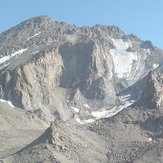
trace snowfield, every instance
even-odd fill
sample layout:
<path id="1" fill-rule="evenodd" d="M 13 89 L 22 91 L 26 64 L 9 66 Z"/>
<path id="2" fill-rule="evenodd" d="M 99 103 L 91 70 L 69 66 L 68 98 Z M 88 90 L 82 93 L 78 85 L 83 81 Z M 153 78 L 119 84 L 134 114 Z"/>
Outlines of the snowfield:
<path id="1" fill-rule="evenodd" d="M 151 54 L 151 50 L 149 49 L 141 49 L 141 51 L 137 52 L 127 51 L 127 49 L 132 47 L 132 44 L 121 39 L 112 39 L 113 42 L 115 47 L 114 49 L 110 49 L 110 54 L 112 55 L 114 66 L 114 70 L 117 77 L 117 78 L 121 79 L 125 79 L 128 83 L 130 85 L 132 84 L 144 75 L 145 71 L 145 66 L 147 57 Z M 155 69 L 160 65 L 156 63 L 151 67 L 151 69 Z"/>
<path id="2" fill-rule="evenodd" d="M 95 122 L 95 120 L 93 119 L 82 120 L 79 118 L 74 119 L 80 124 L 86 124 Z"/>
<path id="3" fill-rule="evenodd" d="M 128 78 L 130 75 L 130 73 L 132 69 L 133 62 L 138 61 L 138 56 L 137 52 L 127 52 L 126 49 L 129 49 L 127 48 L 132 47 L 131 43 L 123 41 L 122 39 L 112 39 L 113 42 L 116 48 L 110 50 L 110 54 L 112 55 L 114 64 L 115 73 L 116 73 L 118 78 Z"/>
<path id="4" fill-rule="evenodd" d="M 9 63 L 5 64 L 3 63 L 7 62 L 14 57 L 17 58 L 29 48 L 25 48 L 27 49 L 21 49 L 7 56 L 1 57 L 0 60 L 0 65 L 2 64 L 4 65 L 0 66 L 0 68 L 0 69 L 5 68 L 8 64 L 9 66 Z"/>
<path id="5" fill-rule="evenodd" d="M 132 44 L 130 42 L 126 42 L 121 39 L 112 39 L 113 42 L 116 48 L 121 50 L 125 50 L 129 48 L 130 47 L 132 47 Z"/>
<path id="6" fill-rule="evenodd" d="M 137 52 L 126 52 L 125 50 L 117 49 L 111 49 L 110 52 L 113 58 L 114 66 L 115 70 L 115 74 L 116 73 L 118 78 L 129 78 L 132 68 L 133 62 L 138 61 L 138 59 Z"/>
<path id="7" fill-rule="evenodd" d="M 11 101 L 7 101 L 2 99 L 0 99 L 0 102 L 5 103 L 7 103 L 10 107 L 14 108 L 14 106 Z"/>
<path id="8" fill-rule="evenodd" d="M 42 33 L 40 32 L 37 33 L 28 38 L 27 41 L 28 41 L 33 38 L 39 35 L 40 34 Z"/>
<path id="9" fill-rule="evenodd" d="M 71 109 L 72 109 L 77 113 L 79 113 L 80 109 L 75 107 L 71 107 Z"/>
<path id="10" fill-rule="evenodd" d="M 76 115 L 75 118 L 76 122 L 80 124 L 85 124 L 92 123 L 99 119 L 110 118 L 114 116 L 124 109 L 131 105 L 136 101 L 132 100 L 129 100 L 130 94 L 123 96 L 121 96 L 119 97 L 121 101 L 121 105 L 115 106 L 113 108 L 109 109 L 104 108 L 100 110 L 96 111 L 92 111 L 91 114 L 92 118 L 88 119 L 81 119 L 79 114 Z M 78 108 L 70 107 L 77 113 L 79 113 L 79 112 Z M 84 103 L 83 107 L 85 105 Z"/>
<path id="11" fill-rule="evenodd" d="M 112 109 L 106 110 L 96 111 L 94 111 L 90 114 L 93 116 L 97 119 L 106 118 L 112 117 L 121 111 L 125 108 L 131 105 L 133 102 L 128 102 L 130 101 L 126 102 L 125 104 L 113 107 Z"/>

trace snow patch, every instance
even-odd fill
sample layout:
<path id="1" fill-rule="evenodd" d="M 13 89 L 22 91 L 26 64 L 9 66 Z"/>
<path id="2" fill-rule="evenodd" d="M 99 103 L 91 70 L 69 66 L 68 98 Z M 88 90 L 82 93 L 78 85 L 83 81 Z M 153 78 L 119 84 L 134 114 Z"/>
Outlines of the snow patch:
<path id="1" fill-rule="evenodd" d="M 116 106 L 109 110 L 102 110 L 98 111 L 94 111 L 90 114 L 95 118 L 85 119 L 82 120 L 78 117 L 74 119 L 80 124 L 85 124 L 92 123 L 99 119 L 107 118 L 111 118 L 112 117 L 121 111 L 125 108 L 131 105 L 133 102 L 126 102 L 125 104 L 118 106 Z"/>
<path id="2" fill-rule="evenodd" d="M 40 51 L 36 51 L 31 54 L 35 54 L 39 52 Z"/>
<path id="3" fill-rule="evenodd" d="M 148 55 L 151 54 L 151 49 L 144 49 L 144 50 Z"/>
<path id="4" fill-rule="evenodd" d="M 4 61 L 5 62 L 11 58 L 9 56 L 5 56 L 1 58 L 0 59 L 0 63 L 1 65 Z"/>
<path id="5" fill-rule="evenodd" d="M 126 42 L 121 39 L 112 39 L 113 42 L 117 50 L 118 49 L 125 50 L 129 48 L 130 47 L 132 47 L 132 44 L 130 42 Z"/>
<path id="6" fill-rule="evenodd" d="M 9 65 L 11 63 L 6 63 L 1 66 L 0 65 L 0 69 L 3 69 Z"/>
<path id="7" fill-rule="evenodd" d="M 14 107 L 14 106 L 11 101 L 7 101 L 8 105 L 12 107 L 13 109 Z"/>
<path id="8" fill-rule="evenodd" d="M 126 50 L 131 47 L 132 47 L 132 44 L 129 42 L 125 41 L 121 39 L 112 39 L 113 42 L 115 46 L 116 47 L 110 50 L 110 54 L 112 55 L 114 66 L 114 71 L 118 78 L 121 79 L 126 79 L 129 85 L 133 84 L 134 82 L 144 74 L 145 62 L 146 58 L 150 55 L 151 51 L 150 49 L 144 49 L 138 52 L 130 52 Z M 153 66 L 156 67 L 156 65 Z"/>
<path id="9" fill-rule="evenodd" d="M 90 114 L 93 116 L 97 119 L 106 118 L 112 117 L 118 113 L 125 108 L 131 105 L 133 102 L 126 102 L 126 103 L 122 105 L 116 106 L 109 110 L 94 111 Z"/>
<path id="10" fill-rule="evenodd" d="M 115 46 L 115 48 L 110 50 L 110 54 L 112 55 L 114 65 L 114 69 L 115 73 L 119 79 L 126 79 L 130 85 L 134 83 L 142 74 L 144 74 L 145 61 L 151 52 L 151 50 L 149 49 L 143 49 L 142 51 L 138 52 L 130 52 L 126 50 L 131 47 L 132 47 L 132 44 L 129 42 L 125 41 L 121 39 L 112 39 L 113 42 Z"/>
<path id="11" fill-rule="evenodd" d="M 152 65 L 153 69 L 155 69 L 159 67 L 159 64 L 156 64 L 156 63 Z"/>
<path id="12" fill-rule="evenodd" d="M 147 141 L 152 142 L 152 138 L 151 137 L 147 139 L 149 140 Z"/>
<path id="13" fill-rule="evenodd" d="M 0 98 L 0 102 L 5 103 L 3 102 L 7 102 L 5 100 L 1 99 Z"/>
<path id="14" fill-rule="evenodd" d="M 119 96 L 120 101 L 123 102 L 129 101 L 129 100 L 131 96 L 131 94 L 126 94 L 128 95 Z"/>
<path id="15" fill-rule="evenodd" d="M 118 78 L 128 78 L 130 75 L 132 69 L 133 63 L 133 62 L 138 60 L 138 57 L 137 52 L 128 52 L 123 49 L 112 49 L 110 50 L 110 54 L 111 54 L 113 58 L 114 66 L 115 73 L 116 73 Z"/>
<path id="16" fill-rule="evenodd" d="M 75 107 L 71 107 L 71 110 L 72 108 L 75 112 L 79 113 L 80 109 Z"/>
<path id="17" fill-rule="evenodd" d="M 82 120 L 79 118 L 74 119 L 79 123 L 82 124 L 84 124 L 92 123 L 96 120 L 92 119 Z"/>
<path id="18" fill-rule="evenodd" d="M 11 59 L 11 58 L 16 57 L 16 58 L 20 56 L 21 54 L 27 50 L 27 47 L 26 49 L 22 49 L 15 52 L 7 56 L 2 57 L 1 59 L 0 57 L 0 64 L 1 64 Z"/>
<path id="19" fill-rule="evenodd" d="M 10 107 L 14 108 L 14 106 L 11 101 L 7 101 L 2 99 L 0 99 L 0 102 L 5 103 L 7 103 Z"/>
<path id="20" fill-rule="evenodd" d="M 40 34 L 42 33 L 40 32 L 37 33 L 28 38 L 27 41 L 31 40 L 30 39 L 35 37 L 39 35 Z"/>
<path id="21" fill-rule="evenodd" d="M 83 104 L 83 106 L 89 109 L 91 107 L 87 104 Z"/>
<path id="22" fill-rule="evenodd" d="M 114 116 L 124 109 L 131 105 L 135 102 L 134 100 L 130 100 L 129 102 L 129 100 L 131 96 L 131 94 L 126 94 L 128 95 L 121 96 L 119 97 L 122 104 L 118 106 L 114 106 L 113 108 L 108 110 L 104 108 L 100 110 L 96 111 L 92 111 L 91 114 L 93 117 L 89 119 L 79 119 L 81 118 L 77 115 L 78 116 L 74 119 L 80 124 L 85 124 L 94 122 L 99 119 L 110 118 Z M 88 104 L 87 105 L 85 104 L 83 105 L 87 106 Z"/>
<path id="23" fill-rule="evenodd" d="M 28 48 L 24 49 L 22 49 L 17 51 L 10 55 L 12 57 L 19 54 L 19 55 L 26 51 Z"/>

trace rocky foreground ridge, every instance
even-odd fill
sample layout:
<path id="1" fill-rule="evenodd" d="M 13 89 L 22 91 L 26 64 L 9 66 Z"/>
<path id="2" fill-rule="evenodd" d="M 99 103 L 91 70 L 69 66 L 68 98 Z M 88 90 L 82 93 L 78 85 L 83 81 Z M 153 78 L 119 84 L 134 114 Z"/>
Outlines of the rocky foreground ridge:
<path id="1" fill-rule="evenodd" d="M 155 46 L 149 41 L 143 41 L 133 34 L 127 35 L 116 26 L 112 26 L 96 25 L 92 27 L 78 27 L 62 22 L 57 22 L 46 16 L 40 16 L 32 18 L 21 23 L 5 32 L 0 34 L 0 122 L 1 129 L 0 146 L 0 158 L 2 162 L 62 162 L 79 162 L 83 163 L 98 162 L 111 162 L 115 163 L 140 162 L 160 162 L 163 158 L 163 148 L 162 143 L 163 129 L 162 125 L 163 107 L 163 51 Z"/>

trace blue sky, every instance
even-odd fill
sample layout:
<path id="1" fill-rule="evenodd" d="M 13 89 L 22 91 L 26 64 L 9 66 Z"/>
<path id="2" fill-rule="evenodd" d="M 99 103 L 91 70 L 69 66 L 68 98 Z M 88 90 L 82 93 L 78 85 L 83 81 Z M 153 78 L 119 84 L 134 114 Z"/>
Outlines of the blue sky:
<path id="1" fill-rule="evenodd" d="M 31 17 L 41 15 L 48 15 L 54 19 L 58 21 L 64 21 L 68 23 L 77 25 L 82 26 L 82 25 L 91 26 L 96 24 L 115 25 L 120 27 L 124 32 L 128 34 L 133 33 L 139 37 L 144 40 L 150 40 L 157 46 L 163 49 L 163 39 L 162 35 L 163 23 L 163 0 L 1 0 L 0 17 L 0 32 L 4 31 L 17 24 Z"/>

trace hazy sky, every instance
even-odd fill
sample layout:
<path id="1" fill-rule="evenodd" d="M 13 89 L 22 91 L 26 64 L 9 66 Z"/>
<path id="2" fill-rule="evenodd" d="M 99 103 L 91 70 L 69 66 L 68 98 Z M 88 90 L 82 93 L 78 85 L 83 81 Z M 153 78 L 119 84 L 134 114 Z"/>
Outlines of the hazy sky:
<path id="1" fill-rule="evenodd" d="M 65 22 L 81 26 L 83 25 L 87 25 L 91 26 L 97 24 L 114 25 L 119 26 L 122 30 L 128 34 L 133 33 L 142 39 L 146 40 L 150 40 L 157 46 L 163 48 L 163 4 L 163 0 L 1 0 L 0 6 L 0 32 L 4 31 L 17 24 L 31 17 L 41 15 L 48 15 L 54 19 L 60 21 L 65 21 Z"/>

